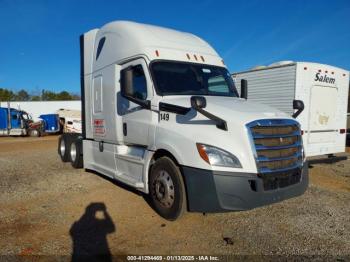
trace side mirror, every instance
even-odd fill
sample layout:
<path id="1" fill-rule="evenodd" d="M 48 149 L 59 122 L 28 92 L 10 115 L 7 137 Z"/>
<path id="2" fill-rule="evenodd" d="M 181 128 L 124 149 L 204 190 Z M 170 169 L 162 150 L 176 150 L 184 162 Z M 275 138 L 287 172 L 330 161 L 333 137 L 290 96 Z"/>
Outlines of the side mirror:
<path id="1" fill-rule="evenodd" d="M 206 101 L 205 97 L 199 96 L 192 96 L 191 99 L 191 107 L 195 109 L 201 109 L 206 107 Z"/>
<path id="2" fill-rule="evenodd" d="M 121 71 L 120 80 L 120 85 L 121 95 L 130 101 L 131 101 L 141 106 L 142 108 L 149 109 L 151 108 L 151 104 L 149 100 L 143 100 L 136 97 L 134 97 L 133 82 L 133 71 L 131 67 L 129 67 Z"/>
<path id="3" fill-rule="evenodd" d="M 241 79 L 241 98 L 243 98 L 247 100 L 248 96 L 248 81 L 245 79 Z"/>
<path id="4" fill-rule="evenodd" d="M 291 116 L 294 118 L 295 118 L 300 115 L 300 114 L 304 109 L 304 105 L 303 101 L 299 100 L 293 100 L 293 109 L 296 110 L 298 110 Z"/>
<path id="5" fill-rule="evenodd" d="M 133 72 L 131 68 L 132 67 L 128 68 L 127 68 L 121 71 L 120 80 L 120 87 L 122 96 L 126 97 L 127 98 L 132 96 L 133 94 Z"/>

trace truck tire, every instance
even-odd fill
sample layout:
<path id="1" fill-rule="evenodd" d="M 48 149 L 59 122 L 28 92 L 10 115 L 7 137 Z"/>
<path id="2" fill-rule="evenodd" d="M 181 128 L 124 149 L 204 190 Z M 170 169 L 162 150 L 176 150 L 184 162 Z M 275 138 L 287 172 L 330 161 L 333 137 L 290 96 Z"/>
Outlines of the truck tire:
<path id="1" fill-rule="evenodd" d="M 29 132 L 29 136 L 32 137 L 40 137 L 40 131 L 36 129 L 30 129 Z"/>
<path id="2" fill-rule="evenodd" d="M 184 183 L 181 172 L 178 166 L 168 157 L 160 157 L 154 164 L 151 169 L 150 176 L 150 200 L 153 207 L 159 215 L 168 220 L 172 221 L 177 219 L 182 216 L 182 215 L 186 209 L 186 195 Z"/>
<path id="3" fill-rule="evenodd" d="M 60 155 L 62 162 L 66 162 L 70 161 L 69 154 L 69 147 L 67 139 L 67 137 L 61 136 L 60 135 L 58 142 L 58 154 Z"/>
<path id="4" fill-rule="evenodd" d="M 70 148 L 69 154 L 71 163 L 73 167 L 78 169 L 83 167 L 83 160 L 82 147 L 82 143 L 80 140 L 76 140 L 71 143 Z"/>

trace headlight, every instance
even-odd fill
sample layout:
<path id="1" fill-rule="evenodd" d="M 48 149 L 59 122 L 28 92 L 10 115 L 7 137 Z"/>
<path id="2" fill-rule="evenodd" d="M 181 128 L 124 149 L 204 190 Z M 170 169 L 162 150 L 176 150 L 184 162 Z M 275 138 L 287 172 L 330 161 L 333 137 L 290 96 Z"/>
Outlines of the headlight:
<path id="1" fill-rule="evenodd" d="M 229 167 L 238 168 L 242 168 L 240 161 L 235 156 L 228 152 L 213 146 L 202 144 L 196 143 L 199 154 L 203 160 L 213 166 Z"/>

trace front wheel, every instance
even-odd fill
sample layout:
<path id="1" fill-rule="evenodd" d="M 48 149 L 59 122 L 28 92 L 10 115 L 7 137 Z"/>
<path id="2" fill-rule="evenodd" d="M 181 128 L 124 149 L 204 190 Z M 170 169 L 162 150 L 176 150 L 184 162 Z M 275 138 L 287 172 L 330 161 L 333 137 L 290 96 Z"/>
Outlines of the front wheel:
<path id="1" fill-rule="evenodd" d="M 40 135 L 40 131 L 36 129 L 30 129 L 29 132 L 29 136 L 32 137 L 39 137 Z"/>
<path id="2" fill-rule="evenodd" d="M 175 220 L 180 217 L 186 209 L 186 196 L 184 182 L 179 168 L 170 158 L 166 157 L 162 157 L 156 161 L 152 167 L 150 177 L 150 196 L 152 205 L 159 215 L 168 220 Z"/>

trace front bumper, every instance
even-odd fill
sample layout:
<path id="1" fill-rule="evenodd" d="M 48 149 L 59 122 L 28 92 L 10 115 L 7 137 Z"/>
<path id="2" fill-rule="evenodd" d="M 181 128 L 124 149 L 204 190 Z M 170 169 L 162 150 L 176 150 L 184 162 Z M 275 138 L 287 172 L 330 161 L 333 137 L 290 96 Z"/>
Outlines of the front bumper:
<path id="1" fill-rule="evenodd" d="M 306 162 L 301 171 L 301 175 L 300 182 L 288 186 L 270 190 L 264 190 L 263 180 L 253 173 L 242 173 L 222 172 L 206 170 L 182 166 L 182 169 L 186 185 L 187 197 L 189 211 L 200 212 L 214 212 L 233 211 L 246 210 L 270 204 L 294 197 L 301 195 L 305 192 L 308 186 L 308 165 Z"/>

